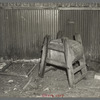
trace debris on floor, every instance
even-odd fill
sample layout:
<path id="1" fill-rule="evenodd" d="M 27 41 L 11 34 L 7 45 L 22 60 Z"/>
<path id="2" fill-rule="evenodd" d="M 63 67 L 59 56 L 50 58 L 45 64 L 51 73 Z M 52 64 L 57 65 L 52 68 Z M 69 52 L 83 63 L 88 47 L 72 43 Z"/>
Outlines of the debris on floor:
<path id="1" fill-rule="evenodd" d="M 2 56 L 0 59 L 0 62 L 3 62 L 4 60 L 4 58 Z"/>
<path id="2" fill-rule="evenodd" d="M 14 63 L 23 62 L 29 63 L 30 62 L 36 63 L 40 62 L 40 58 L 38 59 L 32 59 L 26 60 L 28 59 L 22 59 L 13 61 Z"/>
<path id="3" fill-rule="evenodd" d="M 56 71 L 52 70 L 51 70 L 46 73 L 45 72 L 44 78 L 42 78 L 38 77 L 38 72 L 39 66 L 38 62 L 39 64 L 40 59 L 36 59 L 34 60 L 20 60 L 23 61 L 19 63 L 19 62 L 14 63 L 5 71 L 9 74 L 10 73 L 18 74 L 19 76 L 17 76 L 0 75 L 0 97 L 44 97 L 42 96 L 49 97 L 100 97 L 100 81 L 98 77 L 100 77 L 100 73 L 98 71 L 98 73 L 94 71 L 88 71 L 86 79 L 84 79 L 77 83 L 75 87 L 73 88 L 69 88 L 68 82 L 66 74 L 66 71 L 57 69 Z M 27 77 L 28 78 L 22 77 L 19 75 L 27 75 L 31 70 L 31 74 Z"/>
<path id="4" fill-rule="evenodd" d="M 96 73 L 94 77 L 94 79 L 96 79 L 100 80 L 100 73 Z"/>
<path id="5" fill-rule="evenodd" d="M 14 80 L 9 80 L 8 83 L 12 83 L 13 81 Z"/>
<path id="6" fill-rule="evenodd" d="M 28 78 L 29 76 L 35 68 L 39 63 L 38 61 L 40 61 L 36 59 L 34 60 L 27 60 L 30 61 L 37 61 L 35 62 L 23 62 L 17 63 L 19 62 L 15 63 L 11 61 L 12 62 L 9 62 L 5 63 L 4 61 L 4 64 L 2 65 L 4 65 L 1 70 L 0 75 L 4 75 L 8 76 L 6 75 L 13 76 L 17 76 L 24 77 Z"/>
<path id="7" fill-rule="evenodd" d="M 43 90 L 44 91 L 49 91 L 49 87 L 48 87 Z"/>
<path id="8" fill-rule="evenodd" d="M 23 88 L 23 90 L 27 88 L 27 87 L 30 83 L 32 79 L 32 77 L 31 77 L 28 82 L 27 82 Z"/>
<path id="9" fill-rule="evenodd" d="M 4 66 L 6 66 L 6 64 L 7 63 L 4 62 L 0 63 L 0 70 L 3 69 Z"/>

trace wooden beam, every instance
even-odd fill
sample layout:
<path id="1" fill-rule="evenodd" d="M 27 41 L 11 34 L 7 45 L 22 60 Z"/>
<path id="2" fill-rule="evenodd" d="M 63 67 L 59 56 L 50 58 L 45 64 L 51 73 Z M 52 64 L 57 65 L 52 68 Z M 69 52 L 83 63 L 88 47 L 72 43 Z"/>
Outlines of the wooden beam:
<path id="1" fill-rule="evenodd" d="M 84 68 L 85 67 L 87 66 L 85 65 L 80 65 L 82 66 L 78 66 L 78 67 L 74 69 L 74 73 L 75 73 Z"/>
<path id="2" fill-rule="evenodd" d="M 56 61 L 49 58 L 48 59 L 47 57 L 46 62 L 53 65 L 60 66 L 64 68 L 66 68 L 66 64 L 62 62 Z"/>
<path id="3" fill-rule="evenodd" d="M 27 75 L 23 75 L 12 73 L 0 72 L 0 76 L 1 75 L 11 76 L 20 77 L 18 76 L 28 78 L 28 76 Z"/>
<path id="4" fill-rule="evenodd" d="M 75 79 L 74 83 L 76 84 L 77 83 L 83 79 L 84 77 L 85 79 L 86 73 L 82 75 L 81 74 L 79 78 Z"/>
<path id="5" fill-rule="evenodd" d="M 55 44 L 49 44 L 48 47 L 48 49 L 55 50 L 55 51 L 64 52 L 64 50 L 63 46 L 61 46 L 58 44 L 59 45 Z"/>

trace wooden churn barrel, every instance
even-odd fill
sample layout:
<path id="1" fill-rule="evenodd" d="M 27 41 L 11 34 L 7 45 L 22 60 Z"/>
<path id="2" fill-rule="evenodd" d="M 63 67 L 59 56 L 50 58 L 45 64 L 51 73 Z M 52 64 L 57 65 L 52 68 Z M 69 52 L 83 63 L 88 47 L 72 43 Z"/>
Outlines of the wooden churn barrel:
<path id="1" fill-rule="evenodd" d="M 77 41 L 69 39 L 66 37 L 68 39 L 68 43 L 69 47 L 68 45 L 69 48 L 68 49 L 71 55 L 70 55 L 72 59 L 73 62 L 74 60 L 74 62 L 80 59 L 83 55 L 83 48 L 82 44 Z M 48 53 L 48 57 L 51 59 L 61 62 L 65 62 L 64 53 L 62 52 L 57 51 L 53 50 L 49 50 Z M 50 44 L 55 44 L 53 45 L 58 46 L 58 48 L 63 48 L 64 50 L 64 47 L 61 39 L 54 39 L 56 40 L 52 40 L 51 39 Z"/>

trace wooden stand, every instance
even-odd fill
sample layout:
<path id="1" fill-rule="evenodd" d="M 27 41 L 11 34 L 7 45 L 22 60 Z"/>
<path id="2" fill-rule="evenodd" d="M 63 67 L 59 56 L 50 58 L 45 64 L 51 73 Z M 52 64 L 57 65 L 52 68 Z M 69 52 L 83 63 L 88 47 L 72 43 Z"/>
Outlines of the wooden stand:
<path id="1" fill-rule="evenodd" d="M 72 87 L 74 87 L 72 86 L 86 76 L 87 70 L 85 61 L 84 52 L 82 56 L 77 58 L 73 59 L 73 55 L 70 51 L 69 40 L 68 38 L 62 38 L 62 45 L 58 44 L 56 44 L 50 43 L 50 39 L 49 36 L 46 36 L 44 39 L 43 47 L 42 51 L 42 55 L 39 69 L 39 76 L 42 77 L 43 77 L 46 70 L 45 69 L 47 63 L 58 66 L 62 67 L 66 69 L 68 74 L 68 78 L 69 86 Z M 64 56 L 65 61 L 63 62 L 58 61 L 54 59 L 51 59 L 49 55 L 48 57 L 48 52 L 49 50 L 53 50 L 56 51 L 61 52 L 65 55 Z M 81 72 L 81 76 L 77 79 L 75 79 L 75 73 L 79 72 L 79 71 Z M 82 42 L 79 36 L 79 35 L 75 37 L 79 43 L 80 41 L 82 45 Z M 74 69 L 73 64 L 77 62 L 78 60 L 79 64 L 76 68 L 75 67 Z"/>

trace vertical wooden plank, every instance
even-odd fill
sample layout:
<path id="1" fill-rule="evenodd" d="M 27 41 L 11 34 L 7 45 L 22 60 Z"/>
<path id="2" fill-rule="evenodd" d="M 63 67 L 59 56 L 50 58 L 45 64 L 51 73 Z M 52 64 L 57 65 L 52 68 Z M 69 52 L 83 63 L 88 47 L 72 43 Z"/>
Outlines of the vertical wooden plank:
<path id="1" fill-rule="evenodd" d="M 66 69 L 68 73 L 68 78 L 69 86 L 72 87 L 73 87 L 74 83 L 74 73 L 72 65 L 72 59 L 69 49 L 69 44 L 68 46 L 69 42 L 68 44 L 68 39 L 63 39 L 64 51 L 65 59 L 66 65 Z"/>

